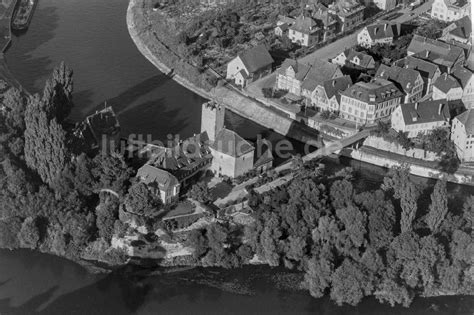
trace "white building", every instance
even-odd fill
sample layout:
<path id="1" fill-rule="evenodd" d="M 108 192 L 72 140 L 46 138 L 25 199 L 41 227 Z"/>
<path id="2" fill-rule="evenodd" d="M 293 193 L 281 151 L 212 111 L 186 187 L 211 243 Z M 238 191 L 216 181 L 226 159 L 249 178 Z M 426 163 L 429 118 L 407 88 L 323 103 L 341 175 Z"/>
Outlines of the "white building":
<path id="1" fill-rule="evenodd" d="M 231 178 L 234 178 L 244 174 L 253 169 L 254 163 L 254 146 L 241 137 L 236 133 L 228 129 L 224 128 L 217 135 L 214 142 L 210 147 L 213 158 L 211 168 L 210 168 L 217 176 L 227 176 Z"/>
<path id="2" fill-rule="evenodd" d="M 322 28 L 318 27 L 316 21 L 312 18 L 307 16 L 301 15 L 296 20 L 294 24 L 289 27 L 288 38 L 293 42 L 305 47 L 311 46 L 319 42 L 322 38 L 323 32 Z"/>
<path id="3" fill-rule="evenodd" d="M 340 110 L 340 103 L 341 97 L 340 93 L 350 87 L 352 83 L 350 76 L 341 77 L 329 80 L 326 81 L 316 87 L 311 96 L 311 104 L 321 110 L 327 110 L 335 112 Z"/>
<path id="4" fill-rule="evenodd" d="M 373 4 L 380 9 L 383 10 L 387 11 L 392 10 L 396 7 L 397 1 L 395 0 L 372 0 Z"/>
<path id="5" fill-rule="evenodd" d="M 229 62 L 227 66 L 226 79 L 234 81 L 236 85 L 244 87 L 249 83 L 254 81 L 270 73 L 272 69 L 273 59 L 264 45 L 259 45 L 240 54 Z"/>
<path id="6" fill-rule="evenodd" d="M 464 67 L 460 66 L 454 68 L 452 72 L 452 76 L 456 78 L 460 84 L 463 90 L 462 96 L 462 100 L 465 106 L 469 108 L 474 108 L 474 77 L 472 72 L 468 69 Z"/>
<path id="7" fill-rule="evenodd" d="M 403 102 L 406 103 L 414 102 L 418 100 L 422 97 L 423 91 L 424 81 L 419 72 L 413 69 L 406 68 L 402 68 L 394 65 L 390 67 L 385 65 L 381 64 L 377 71 L 375 77 L 379 77 L 394 82 L 405 94 Z"/>
<path id="8" fill-rule="evenodd" d="M 462 99 L 463 94 L 463 90 L 460 84 L 455 78 L 445 73 L 439 77 L 433 85 L 433 92 L 432 96 L 433 100 L 446 99 L 449 101 L 454 100 L 458 100 Z"/>
<path id="9" fill-rule="evenodd" d="M 396 24 L 386 23 L 377 24 L 371 25 L 365 27 L 359 32 L 357 36 L 357 40 L 359 45 L 365 47 L 371 47 L 377 44 L 391 44 L 396 37 L 398 37 L 399 31 L 399 26 Z"/>
<path id="10" fill-rule="evenodd" d="M 465 16 L 470 14 L 470 1 L 466 0 L 434 0 L 433 5 L 432 3 L 431 17 L 447 22 L 459 20 Z"/>
<path id="11" fill-rule="evenodd" d="M 391 125 L 393 129 L 399 132 L 407 132 L 409 138 L 414 138 L 420 134 L 424 134 L 434 129 L 441 127 L 449 127 L 450 116 L 448 102 L 445 100 L 438 100 L 436 101 L 430 101 L 402 104 L 395 109 L 391 117 Z"/>
<path id="12" fill-rule="evenodd" d="M 474 109 L 469 109 L 461 114 L 455 117 L 452 122 L 451 133 L 451 138 L 454 142 L 459 159 L 464 162 L 474 162 Z"/>
<path id="13" fill-rule="evenodd" d="M 149 164 L 146 164 L 140 168 L 137 173 L 137 177 L 149 187 L 155 194 L 159 194 L 163 204 L 169 204 L 173 202 L 178 198 L 180 190 L 180 184 L 176 177 L 167 171 L 153 166 Z"/>

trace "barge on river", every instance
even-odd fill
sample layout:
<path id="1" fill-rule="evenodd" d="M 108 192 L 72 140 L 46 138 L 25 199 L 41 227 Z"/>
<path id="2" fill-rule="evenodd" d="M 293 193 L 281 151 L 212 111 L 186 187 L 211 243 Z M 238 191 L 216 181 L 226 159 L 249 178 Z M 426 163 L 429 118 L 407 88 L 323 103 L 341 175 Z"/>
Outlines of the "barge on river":
<path id="1" fill-rule="evenodd" d="M 36 7 L 38 0 L 20 0 L 18 4 L 13 18 L 12 25 L 12 29 L 18 31 L 22 31 L 27 29 L 29 25 Z"/>

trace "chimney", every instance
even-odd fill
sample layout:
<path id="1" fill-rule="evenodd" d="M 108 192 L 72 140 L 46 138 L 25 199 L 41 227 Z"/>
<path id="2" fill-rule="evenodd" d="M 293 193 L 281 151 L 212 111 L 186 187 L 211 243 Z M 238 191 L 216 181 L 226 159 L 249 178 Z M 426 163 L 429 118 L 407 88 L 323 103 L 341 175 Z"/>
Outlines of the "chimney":
<path id="1" fill-rule="evenodd" d="M 332 86 L 335 87 L 336 83 L 336 82 L 334 79 L 332 82 Z"/>
<path id="2" fill-rule="evenodd" d="M 374 29 L 374 34 L 377 34 L 378 29 L 376 26 Z"/>
<path id="3" fill-rule="evenodd" d="M 418 110 L 418 104 L 420 103 L 416 102 L 415 103 L 415 107 L 414 105 L 415 110 Z"/>
<path id="4" fill-rule="evenodd" d="M 441 112 L 443 107 L 443 103 L 441 103 L 439 104 L 438 115 L 441 115 Z"/>
<path id="5" fill-rule="evenodd" d="M 387 28 L 387 24 L 384 24 L 384 32 L 386 32 Z"/>
<path id="6" fill-rule="evenodd" d="M 430 53 L 427 49 L 426 53 L 426 57 L 424 58 L 428 58 L 429 57 L 429 53 Z"/>

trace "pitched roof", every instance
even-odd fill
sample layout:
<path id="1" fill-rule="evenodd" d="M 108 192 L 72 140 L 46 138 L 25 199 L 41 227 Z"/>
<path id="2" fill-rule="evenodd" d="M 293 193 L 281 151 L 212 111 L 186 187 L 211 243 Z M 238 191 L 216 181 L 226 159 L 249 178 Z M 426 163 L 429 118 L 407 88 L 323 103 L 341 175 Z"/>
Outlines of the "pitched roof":
<path id="1" fill-rule="evenodd" d="M 371 104 L 376 104 L 387 100 L 392 99 L 403 96 L 403 94 L 394 84 L 394 83 L 384 79 L 378 78 L 369 83 L 363 82 L 358 82 L 347 89 L 340 94 L 342 95 L 365 102 Z"/>
<path id="2" fill-rule="evenodd" d="M 473 75 L 473 73 L 468 69 L 464 67 L 460 66 L 456 66 L 451 73 L 452 76 L 456 78 L 464 90 L 468 83 L 471 79 Z"/>
<path id="3" fill-rule="evenodd" d="M 305 17 L 304 15 L 300 15 L 302 16 L 297 17 L 295 23 L 289 27 L 291 28 L 289 29 L 306 34 L 310 34 L 314 32 L 318 29 L 316 21 L 313 18 L 309 17 Z"/>
<path id="4" fill-rule="evenodd" d="M 340 96 L 340 92 L 344 91 L 352 85 L 352 81 L 350 77 L 351 76 L 344 76 L 342 77 L 341 77 L 330 80 L 325 81 L 322 86 L 325 92 L 328 99 L 331 99 L 334 95 L 339 100 Z"/>
<path id="5" fill-rule="evenodd" d="M 408 46 L 407 51 L 412 54 L 416 57 L 422 59 L 428 60 L 436 64 L 437 64 L 449 67 L 453 66 L 456 61 L 462 56 L 464 55 L 463 49 L 455 45 L 452 45 L 447 43 L 417 35 L 414 35 L 412 40 Z"/>
<path id="6" fill-rule="evenodd" d="M 433 86 L 434 87 L 435 87 L 444 93 L 447 93 L 452 89 L 461 87 L 459 83 L 455 78 L 450 75 L 446 73 L 445 73 L 439 77 L 435 82 Z"/>
<path id="7" fill-rule="evenodd" d="M 300 63 L 292 59 L 286 59 L 283 63 L 281 67 L 278 71 L 279 74 L 285 75 L 286 70 L 290 67 L 294 68 L 295 74 L 295 78 L 299 81 L 303 82 L 302 84 L 302 88 L 308 90 L 313 91 L 318 85 L 323 83 L 326 80 L 334 77 L 339 68 L 338 66 L 327 61 L 317 59 L 311 64 L 306 64 Z"/>
<path id="8" fill-rule="evenodd" d="M 360 67 L 364 68 L 368 68 L 370 64 L 370 63 L 374 63 L 374 61 L 373 57 L 367 54 L 362 52 L 358 52 L 353 49 L 349 49 L 345 51 L 346 58 L 351 63 L 355 56 L 356 57 L 360 60 L 359 65 Z"/>
<path id="9" fill-rule="evenodd" d="M 439 68 L 436 64 L 420 59 L 411 56 L 407 56 L 407 57 L 396 62 L 398 66 L 410 69 L 413 69 L 420 73 L 421 76 L 423 77 L 432 79 Z"/>
<path id="10" fill-rule="evenodd" d="M 259 45 L 247 50 L 237 56 L 242 60 L 242 61 L 249 73 L 255 72 L 272 64 L 274 61 L 273 59 L 264 45 Z"/>
<path id="11" fill-rule="evenodd" d="M 273 155 L 271 150 L 270 149 L 270 144 L 268 140 L 264 139 L 259 139 L 257 142 L 257 147 L 260 148 L 261 153 L 258 157 L 256 153 L 254 156 L 254 168 L 256 168 L 267 163 L 274 160 Z"/>
<path id="12" fill-rule="evenodd" d="M 245 154 L 254 150 L 254 148 L 251 144 L 236 133 L 235 132 L 225 128 L 223 128 L 216 136 L 215 140 L 211 147 L 215 150 L 222 153 L 229 155 L 233 157 L 239 157 Z"/>
<path id="13" fill-rule="evenodd" d="M 277 24 L 286 24 L 291 25 L 295 23 L 295 18 L 287 16 L 281 15 L 278 16 Z"/>
<path id="14" fill-rule="evenodd" d="M 382 39 L 387 38 L 393 37 L 397 37 L 398 35 L 397 25 L 396 24 L 386 23 L 382 23 L 378 24 L 375 24 L 367 26 L 366 27 L 368 33 L 372 40 Z"/>
<path id="15" fill-rule="evenodd" d="M 137 175 L 146 185 L 156 183 L 161 190 L 166 190 L 171 187 L 175 186 L 179 184 L 177 178 L 170 173 L 164 170 L 160 169 L 148 164 L 145 164 L 138 170 Z"/>
<path id="16" fill-rule="evenodd" d="M 448 32 L 451 34 L 455 36 L 460 38 L 467 39 L 471 36 L 472 28 L 472 23 L 469 16 L 467 16 L 467 15 L 462 18 L 452 23 L 455 25 L 455 28 Z"/>
<path id="17" fill-rule="evenodd" d="M 455 117 L 457 119 L 464 125 L 466 133 L 472 135 L 474 134 L 474 111 L 473 109 L 469 109 Z"/>
<path id="18" fill-rule="evenodd" d="M 355 0 L 337 0 L 336 2 L 330 5 L 329 4 L 329 9 L 334 12 L 339 16 L 345 17 L 350 16 L 354 14 L 364 10 L 365 7 Z"/>
<path id="19" fill-rule="evenodd" d="M 375 76 L 383 78 L 392 81 L 401 89 L 406 93 L 411 93 L 414 87 L 417 79 L 420 73 L 415 70 L 407 68 L 403 68 L 393 65 L 391 67 L 381 64 Z"/>
<path id="20" fill-rule="evenodd" d="M 447 100 L 438 100 L 434 101 L 427 101 L 416 103 L 411 103 L 401 104 L 400 107 L 405 124 L 405 125 L 409 125 L 442 121 L 449 121 L 450 117 L 449 108 Z"/>

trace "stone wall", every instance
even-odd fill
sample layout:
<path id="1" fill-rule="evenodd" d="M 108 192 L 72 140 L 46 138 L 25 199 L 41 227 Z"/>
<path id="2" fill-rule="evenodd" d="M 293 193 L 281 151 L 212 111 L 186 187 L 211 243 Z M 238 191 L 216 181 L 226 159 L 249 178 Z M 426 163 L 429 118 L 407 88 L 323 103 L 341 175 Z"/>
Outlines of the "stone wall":
<path id="1" fill-rule="evenodd" d="M 369 146 L 381 150 L 391 152 L 409 157 L 420 159 L 427 161 L 439 161 L 440 159 L 437 154 L 433 152 L 415 148 L 408 150 L 404 149 L 401 145 L 387 141 L 380 137 L 370 136 L 364 142 L 364 146 Z"/>

